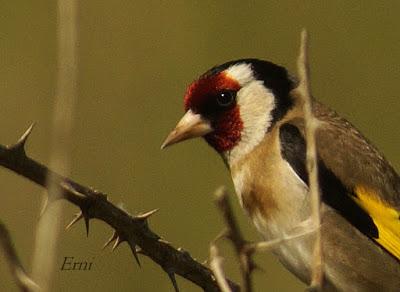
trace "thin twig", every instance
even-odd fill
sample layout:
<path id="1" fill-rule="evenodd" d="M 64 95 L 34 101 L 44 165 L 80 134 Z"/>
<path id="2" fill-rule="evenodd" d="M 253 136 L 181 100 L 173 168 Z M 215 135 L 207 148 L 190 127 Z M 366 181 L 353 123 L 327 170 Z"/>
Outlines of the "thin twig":
<path id="1" fill-rule="evenodd" d="M 12 274 L 21 292 L 39 291 L 39 287 L 26 273 L 18 257 L 13 245 L 10 234 L 4 224 L 0 221 L 0 245 L 4 253 L 6 259 L 10 268 Z"/>
<path id="2" fill-rule="evenodd" d="M 323 259 L 322 250 L 321 231 L 320 227 L 321 223 L 320 198 L 318 176 L 318 169 L 316 148 L 315 133 L 318 121 L 314 116 L 312 112 L 312 99 L 310 91 L 308 52 L 308 39 L 306 30 L 304 29 L 301 34 L 301 42 L 300 53 L 298 59 L 298 73 L 300 82 L 298 87 L 296 89 L 303 101 L 303 111 L 305 123 L 305 134 L 307 147 L 306 152 L 306 162 L 309 179 L 309 187 L 311 210 L 311 218 L 312 224 L 318 228 L 316 231 L 311 276 L 311 289 L 320 290 L 323 284 Z"/>
<path id="3" fill-rule="evenodd" d="M 252 278 L 252 273 L 257 267 L 252 258 L 252 254 L 254 253 L 254 249 L 249 247 L 253 246 L 244 239 L 236 220 L 229 199 L 229 195 L 224 187 L 220 187 L 215 193 L 216 199 L 216 203 L 223 216 L 225 224 L 227 228 L 226 232 L 226 236 L 232 243 L 239 261 L 239 265 L 241 273 L 244 290 L 245 292 L 249 292 L 253 291 Z"/>
<path id="4" fill-rule="evenodd" d="M 59 186 L 63 189 L 62 198 L 79 207 L 83 217 L 89 225 L 89 220 L 95 218 L 103 221 L 112 227 L 115 231 L 120 239 L 126 241 L 134 255 L 137 253 L 137 246 L 140 246 L 140 254 L 147 256 L 164 269 L 169 275 L 176 274 L 180 275 L 200 287 L 205 291 L 210 291 L 215 292 L 220 290 L 218 285 L 211 270 L 193 259 L 189 253 L 182 249 L 176 249 L 169 243 L 162 239 L 149 228 L 148 217 L 155 212 L 150 212 L 136 216 L 131 215 L 126 211 L 118 207 L 107 199 L 107 195 L 91 188 L 82 185 L 64 176 L 59 175 L 36 161 L 27 156 L 24 148 L 25 142 L 9 146 L 0 145 L 0 165 L 7 168 L 41 186 L 47 189 L 46 179 L 48 175 L 52 175 Z M 239 291 L 238 285 L 228 280 L 229 285 L 232 287 L 232 291 Z M 26 133 L 23 134 L 25 141 L 31 132 L 31 126 Z"/>
<path id="5" fill-rule="evenodd" d="M 289 235 L 283 237 L 270 240 L 253 243 L 250 247 L 251 248 L 255 251 L 259 252 L 260 251 L 268 251 L 281 244 L 293 240 L 309 235 L 315 232 L 317 230 L 315 229 L 310 229 L 308 230 L 301 230 L 300 232 L 294 233 L 296 232 L 290 233 L 289 234 Z"/>
<path id="6" fill-rule="evenodd" d="M 209 260 L 210 267 L 214 274 L 219 286 L 220 287 L 222 292 L 232 292 L 231 288 L 228 283 L 224 274 L 224 272 L 222 268 L 222 260 L 223 260 L 219 255 L 218 249 L 216 245 L 212 242 L 210 245 L 210 262 Z"/>

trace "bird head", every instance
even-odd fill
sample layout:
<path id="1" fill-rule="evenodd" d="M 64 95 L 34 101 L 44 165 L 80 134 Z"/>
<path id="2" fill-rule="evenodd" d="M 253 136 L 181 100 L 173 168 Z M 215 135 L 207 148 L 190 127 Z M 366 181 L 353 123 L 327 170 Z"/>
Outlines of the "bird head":
<path id="1" fill-rule="evenodd" d="M 288 110 L 292 107 L 293 103 L 289 93 L 294 88 L 294 83 L 285 68 L 266 61 L 255 59 L 242 59 L 233 61 L 214 67 L 202 75 L 189 86 L 184 97 L 184 107 L 186 112 L 174 129 L 168 136 L 163 144 L 162 148 L 191 138 L 202 137 L 218 152 L 229 161 L 238 158 L 251 151 L 256 145 L 260 143 L 264 136 L 278 120 L 282 118 Z"/>

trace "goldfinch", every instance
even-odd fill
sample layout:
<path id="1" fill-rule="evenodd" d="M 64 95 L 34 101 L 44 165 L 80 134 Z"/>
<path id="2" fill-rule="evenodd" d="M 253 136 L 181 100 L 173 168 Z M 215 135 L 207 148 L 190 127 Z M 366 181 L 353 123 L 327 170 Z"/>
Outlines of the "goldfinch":
<path id="1" fill-rule="evenodd" d="M 293 92 L 297 82 L 284 68 L 267 61 L 255 59 L 242 59 L 225 63 L 208 70 L 189 86 L 184 97 L 185 114 L 164 142 L 162 148 L 190 138 L 202 137 L 221 155 L 231 174 L 239 202 L 266 240 L 289 236 L 310 218 L 308 178 L 305 162 L 306 144 L 304 136 L 304 122 L 298 100 Z M 328 291 L 400 291 L 400 179 L 395 170 L 383 156 L 354 126 L 331 109 L 317 101 L 313 100 L 313 112 L 318 121 L 316 139 L 319 171 L 318 175 L 322 202 L 321 210 L 322 222 L 321 226 L 325 276 L 323 290 Z M 310 283 L 310 268 L 312 264 L 313 236 L 309 235 L 285 242 L 275 248 L 274 252 L 285 267 L 306 283 Z"/>

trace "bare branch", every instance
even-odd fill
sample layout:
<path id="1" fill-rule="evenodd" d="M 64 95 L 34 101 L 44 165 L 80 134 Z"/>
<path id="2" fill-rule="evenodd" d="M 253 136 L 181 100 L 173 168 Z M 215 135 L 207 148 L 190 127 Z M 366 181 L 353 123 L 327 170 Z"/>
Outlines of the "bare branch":
<path id="1" fill-rule="evenodd" d="M 311 208 L 311 220 L 313 225 L 317 227 L 315 238 L 315 243 L 313 253 L 313 259 L 311 275 L 311 281 L 310 288 L 314 290 L 321 290 L 323 283 L 323 261 L 321 235 L 321 231 L 320 227 L 321 223 L 320 200 L 317 157 L 316 149 L 315 132 L 318 122 L 312 112 L 312 98 L 310 90 L 308 52 L 308 36 L 306 30 L 304 29 L 301 34 L 301 42 L 300 51 L 298 59 L 298 73 L 300 82 L 296 90 L 303 102 L 303 112 L 305 123 L 305 135 L 307 148 L 306 151 L 306 162 L 309 179 L 310 198 Z"/>
<path id="2" fill-rule="evenodd" d="M 134 216 L 110 202 L 105 194 L 77 183 L 48 169 L 47 167 L 28 157 L 24 151 L 13 151 L 15 145 L 7 146 L 0 145 L 0 165 L 11 170 L 47 189 L 46 178 L 50 174 L 62 190 L 61 197 L 71 203 L 79 207 L 82 213 L 86 214 L 88 220 L 96 218 L 103 221 L 112 227 L 120 239 L 126 240 L 134 255 L 138 250 L 137 245 L 141 254 L 147 256 L 163 268 L 171 278 L 171 273 L 177 274 L 192 282 L 200 287 L 205 291 L 220 291 L 219 287 L 211 270 L 193 259 L 188 252 L 181 249 L 176 249 L 172 245 L 150 230 L 147 218 L 155 212 L 152 211 L 138 216 Z M 239 291 L 238 285 L 228 280 L 229 285 L 231 286 L 233 291 Z"/>
<path id="3" fill-rule="evenodd" d="M 220 187 L 215 193 L 216 199 L 216 203 L 223 216 L 225 223 L 227 227 L 226 233 L 226 237 L 231 241 L 235 249 L 236 254 L 238 258 L 244 289 L 244 291 L 249 292 L 253 291 L 252 282 L 252 278 L 251 278 L 253 270 L 257 267 L 252 258 L 252 255 L 254 251 L 250 243 L 245 240 L 242 234 L 235 218 L 233 212 L 229 199 L 229 195 L 224 187 Z M 218 267 L 218 259 L 214 259 L 217 261 L 216 264 Z M 215 254 L 216 252 L 215 248 L 214 250 Z"/>
<path id="4" fill-rule="evenodd" d="M 210 246 L 210 267 L 214 274 L 219 286 L 220 287 L 222 292 L 232 292 L 231 288 L 227 282 L 222 267 L 222 260 L 223 260 L 219 255 L 217 246 L 213 243 L 211 243 Z"/>
<path id="5" fill-rule="evenodd" d="M 34 291 L 39 291 L 39 287 L 26 273 L 17 255 L 12 242 L 11 237 L 7 229 L 4 224 L 0 221 L 0 245 L 3 250 L 13 276 L 14 276 L 15 280 L 21 291 L 25 292 Z"/>
<path id="6" fill-rule="evenodd" d="M 70 173 L 70 165 L 69 156 L 72 134 L 73 114 L 74 106 L 77 95 L 77 81 L 78 63 L 77 59 L 78 31 L 78 0 L 72 0 L 66 1 L 57 0 L 57 76 L 54 100 L 53 117 L 50 150 L 50 167 L 66 175 Z M 51 291 L 52 277 L 55 270 L 57 248 L 60 231 L 62 211 L 62 205 L 52 205 L 51 215 L 45 211 L 49 210 L 50 204 L 60 197 L 61 189 L 59 185 L 50 173 L 47 178 L 48 188 L 48 195 L 44 205 L 40 219 L 36 227 L 35 242 L 32 263 L 32 276 L 39 284 L 43 292 Z M 82 214 L 85 221 L 88 233 L 88 221 L 82 209 Z M 21 140 L 25 143 L 26 139 Z"/>

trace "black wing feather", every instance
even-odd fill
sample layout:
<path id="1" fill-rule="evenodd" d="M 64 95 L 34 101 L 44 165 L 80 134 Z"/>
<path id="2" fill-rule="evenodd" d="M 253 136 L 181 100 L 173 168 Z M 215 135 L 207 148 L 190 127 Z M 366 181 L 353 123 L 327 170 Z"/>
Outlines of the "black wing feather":
<path id="1" fill-rule="evenodd" d="M 369 237 L 378 238 L 378 230 L 372 219 L 367 212 L 358 205 L 350 196 L 354 195 L 353 190 L 347 189 L 344 185 L 335 175 L 331 170 L 326 167 L 322 160 L 318 157 L 319 181 L 322 201 L 333 208 L 345 218 L 362 233 Z M 286 160 L 301 179 L 308 185 L 308 176 L 306 168 L 306 142 L 299 129 L 294 125 L 287 123 L 280 126 L 281 155 Z"/>

